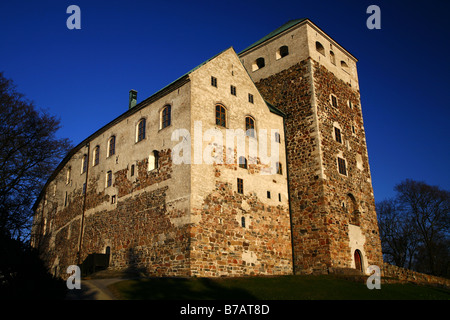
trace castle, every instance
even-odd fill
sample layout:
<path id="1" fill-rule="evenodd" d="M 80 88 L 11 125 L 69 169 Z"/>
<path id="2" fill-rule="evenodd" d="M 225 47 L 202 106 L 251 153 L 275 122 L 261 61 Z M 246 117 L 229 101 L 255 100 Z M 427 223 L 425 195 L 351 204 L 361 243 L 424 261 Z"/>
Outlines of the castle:
<path id="1" fill-rule="evenodd" d="M 49 179 L 34 206 L 34 217 L 31 241 L 55 275 L 65 277 L 67 266 L 83 263 L 91 254 L 106 254 L 110 269 L 139 269 L 152 276 L 211 276 L 282 275 L 356 269 L 364 273 L 369 265 L 383 265 L 363 121 L 356 64 L 357 59 L 308 19 L 291 20 L 238 54 L 231 47 L 211 58 L 138 104 L 135 91 L 130 91 L 128 110 L 77 145 L 63 160 Z"/>

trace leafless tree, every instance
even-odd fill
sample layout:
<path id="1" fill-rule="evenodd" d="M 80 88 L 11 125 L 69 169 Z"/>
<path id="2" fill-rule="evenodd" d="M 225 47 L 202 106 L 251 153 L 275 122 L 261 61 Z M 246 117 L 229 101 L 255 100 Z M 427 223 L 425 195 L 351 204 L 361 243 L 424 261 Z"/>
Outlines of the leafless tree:
<path id="1" fill-rule="evenodd" d="M 0 72 L 0 232 L 7 234 L 13 238 L 22 240 L 28 236 L 32 214 L 32 206 L 45 182 L 61 159 L 65 156 L 71 147 L 71 143 L 66 139 L 57 138 L 55 134 L 59 128 L 60 121 L 46 111 L 37 109 L 32 102 L 26 100 L 23 94 L 17 92 L 12 80 L 4 78 L 3 72 Z"/>
<path id="2" fill-rule="evenodd" d="M 377 203 L 377 211 L 379 219 L 381 239 L 386 260 L 396 265 L 435 275 L 450 276 L 449 270 L 450 214 L 450 192 L 443 190 L 436 186 L 431 186 L 425 183 L 412 180 L 405 180 L 395 186 L 396 198 Z"/>

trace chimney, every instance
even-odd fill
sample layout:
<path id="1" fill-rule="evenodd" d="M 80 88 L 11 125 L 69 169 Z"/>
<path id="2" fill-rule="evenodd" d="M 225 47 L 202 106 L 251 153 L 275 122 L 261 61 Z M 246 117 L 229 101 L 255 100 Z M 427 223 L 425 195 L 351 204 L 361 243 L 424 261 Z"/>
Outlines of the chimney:
<path id="1" fill-rule="evenodd" d="M 133 90 L 130 90 L 129 93 L 129 109 L 134 108 L 132 107 L 136 106 L 137 100 L 137 91 Z"/>

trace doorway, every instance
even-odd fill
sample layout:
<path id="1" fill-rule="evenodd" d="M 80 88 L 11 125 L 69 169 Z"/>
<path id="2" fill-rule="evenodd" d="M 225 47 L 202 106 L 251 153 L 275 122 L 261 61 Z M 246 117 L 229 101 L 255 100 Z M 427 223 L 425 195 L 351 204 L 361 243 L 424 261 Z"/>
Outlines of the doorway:
<path id="1" fill-rule="evenodd" d="M 355 269 L 356 269 L 362 272 L 362 261 L 361 252 L 359 250 L 355 250 L 354 255 L 355 265 Z"/>

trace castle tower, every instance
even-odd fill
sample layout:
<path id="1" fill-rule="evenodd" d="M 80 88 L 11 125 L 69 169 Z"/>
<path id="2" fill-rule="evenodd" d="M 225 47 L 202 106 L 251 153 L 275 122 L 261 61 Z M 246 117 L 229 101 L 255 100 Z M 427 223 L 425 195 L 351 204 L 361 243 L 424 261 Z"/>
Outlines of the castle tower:
<path id="1" fill-rule="evenodd" d="M 307 273 L 315 271 L 331 271 L 335 269 L 351 268 L 365 271 L 368 266 L 374 264 L 381 267 L 382 261 L 381 244 L 378 229 L 363 121 L 356 64 L 358 60 L 308 19 L 290 21 L 244 50 L 238 55 L 263 97 L 286 114 L 285 131 L 291 218 L 295 273 Z"/>

